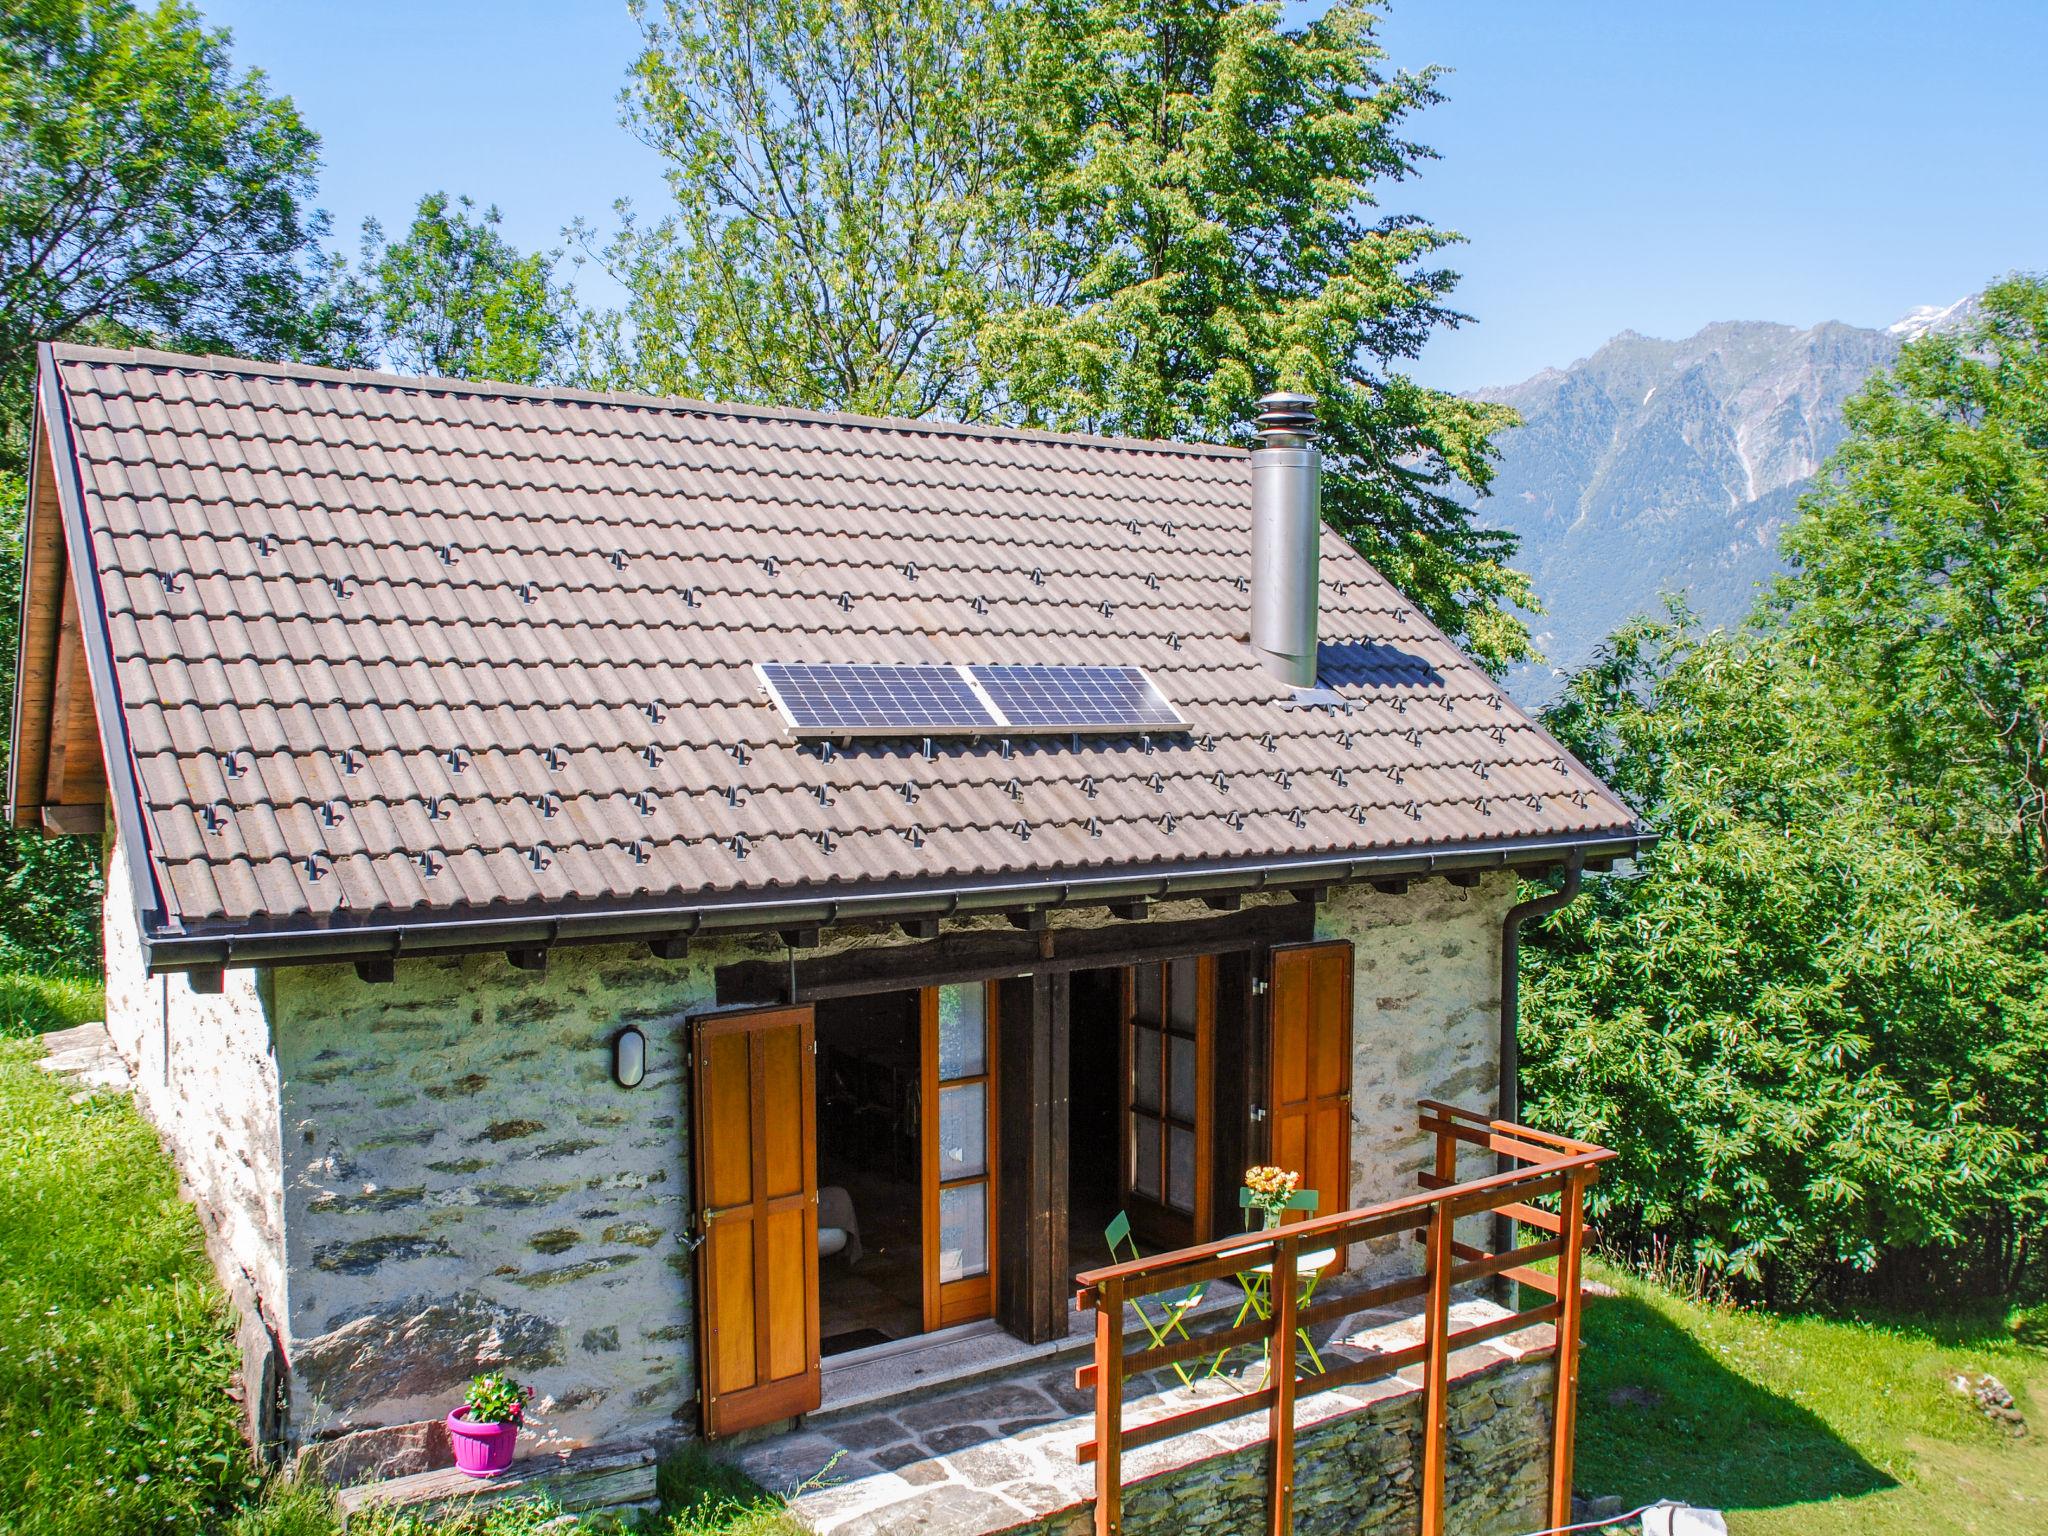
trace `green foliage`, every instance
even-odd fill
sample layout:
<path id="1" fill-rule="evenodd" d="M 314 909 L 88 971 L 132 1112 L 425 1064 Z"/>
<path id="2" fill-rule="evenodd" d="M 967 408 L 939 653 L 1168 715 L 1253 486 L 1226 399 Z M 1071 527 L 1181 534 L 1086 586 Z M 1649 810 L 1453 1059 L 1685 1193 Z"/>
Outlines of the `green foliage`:
<path id="1" fill-rule="evenodd" d="M 553 253 L 520 253 L 500 232 L 501 215 L 495 206 L 477 215 L 471 200 L 436 192 L 423 197 L 404 239 L 391 244 L 373 219 L 364 224 L 361 277 L 345 280 L 337 313 L 362 315 L 361 335 L 353 345 L 400 373 L 530 384 L 557 380 L 568 372 L 577 321 L 574 291 L 556 281 Z"/>
<path id="2" fill-rule="evenodd" d="M 5 1525 L 16 1536 L 66 1536 L 87 1530 L 113 1536 L 199 1529 L 228 1512 L 256 1484 L 239 1439 L 239 1407 L 226 1392 L 236 1361 L 226 1303 L 212 1283 L 195 1219 L 152 1132 L 124 1099 L 101 1098 L 76 1107 L 66 1102 L 67 1084 L 36 1069 L 32 1044 L 0 1043 L 0 1409 L 0 1486 L 7 1488 Z"/>
<path id="3" fill-rule="evenodd" d="M 785 1500 L 763 1490 L 737 1468 L 714 1460 L 694 1443 L 666 1458 L 659 1470 L 658 1491 L 661 1514 L 651 1523 L 652 1536 L 798 1536 L 800 1528 L 786 1512 Z"/>
<path id="4" fill-rule="evenodd" d="M 1557 914 L 1528 956 L 1525 1095 L 1536 1121 L 1604 1142 L 1622 1155 L 1595 1201 L 1611 1238 L 1667 1233 L 1710 1269 L 1753 1283 L 1819 1266 L 1869 1270 L 1888 1248 L 1960 1248 L 2006 1220 L 2037 1229 L 2045 1210 L 2039 1128 L 2048 1109 L 2048 976 L 2041 914 L 2003 918 L 1973 906 L 1970 882 L 1941 850 L 1902 832 L 1886 798 L 1856 790 L 1838 743 L 1815 736 L 1810 679 L 1767 644 L 1647 624 L 1625 631 L 1603 663 L 1575 679 L 1553 726 L 1647 811 L 1664 838 L 1630 877 L 1595 881 L 1587 898 Z"/>
<path id="5" fill-rule="evenodd" d="M 523 1421 L 527 1403 L 533 1395 L 532 1388 L 520 1384 L 503 1374 L 494 1372 L 476 1376 L 469 1384 L 465 1397 L 468 1421 L 477 1424 L 517 1424 Z"/>
<path id="6" fill-rule="evenodd" d="M 983 205 L 996 157 L 987 115 L 988 11 L 978 0 L 700 0 L 633 1 L 644 39 L 625 98 L 627 124 L 666 161 L 676 212 L 650 227 L 627 215 L 601 258 L 631 293 L 627 312 L 595 327 L 593 365 L 604 378 L 659 392 L 876 414 L 980 417 L 990 410 L 990 384 L 975 362 L 975 334 L 1002 286 L 985 228 Z"/>
<path id="7" fill-rule="evenodd" d="M 1962 334 L 1934 334 L 1906 346 L 1893 373 L 1876 379 L 1845 407 L 1851 436 L 1783 543 L 1796 568 L 1777 594 L 1778 620 L 1792 653 L 1810 658 L 1841 730 L 1867 742 L 1860 768 L 1894 791 L 1917 831 L 1954 849 L 1990 887 L 1989 900 L 2048 904 L 2048 281 L 2015 277 L 1986 290 L 1982 323 Z"/>
<path id="8" fill-rule="evenodd" d="M 1436 263 L 1459 236 L 1379 205 L 1384 189 L 1413 175 L 1431 152 L 1407 137 L 1409 119 L 1439 99 L 1437 70 L 1390 71 L 1375 34 L 1379 16 L 1367 0 L 1342 0 L 1308 23 L 1283 26 L 1279 4 L 1226 0 L 1058 0 L 1016 12 L 1022 35 L 1010 107 L 1023 153 L 1004 200 L 1032 262 L 1027 300 L 993 318 L 988 344 L 1024 420 L 1146 437 L 1243 440 L 1257 396 L 1279 387 L 1318 395 L 1327 519 L 1448 631 L 1496 668 L 1531 655 L 1528 634 L 1506 605 L 1534 606 L 1528 583 L 1507 567 L 1514 537 L 1480 527 L 1454 493 L 1461 484 L 1483 490 L 1491 476 L 1490 436 L 1515 423 L 1512 411 L 1423 388 L 1392 368 L 1460 317 L 1446 305 L 1456 275 Z"/>
<path id="9" fill-rule="evenodd" d="M 22 463 L 35 342 L 63 338 L 170 337 L 199 348 L 264 352 L 305 346 L 309 272 L 302 259 L 317 228 L 306 212 L 318 162 L 318 142 L 287 98 L 270 96 L 261 73 L 233 71 L 226 32 L 206 29 L 186 0 L 140 9 L 128 0 L 15 0 L 0 11 L 0 468 Z"/>
<path id="10" fill-rule="evenodd" d="M 1664 839 L 1630 877 L 1595 882 L 1587 899 L 1550 920 L 1530 955 L 1525 1056 L 1530 1114 L 1614 1145 L 1623 1157 L 1598 1194 L 1605 1231 L 1627 1245 L 1665 1237 L 1708 1271 L 1784 1294 L 1882 1269 L 1923 1284 L 2014 1286 L 2042 1256 L 2048 1221 L 2048 883 L 2041 864 L 2041 784 L 2048 704 L 2047 371 L 2041 359 L 2048 286 L 2021 279 L 1992 288 L 1977 333 L 1917 341 L 1849 407 L 1852 436 L 1787 541 L 1800 565 L 1744 633 L 1698 635 L 1683 618 L 1625 628 L 1550 716 L 1552 728 L 1640 809 Z"/>

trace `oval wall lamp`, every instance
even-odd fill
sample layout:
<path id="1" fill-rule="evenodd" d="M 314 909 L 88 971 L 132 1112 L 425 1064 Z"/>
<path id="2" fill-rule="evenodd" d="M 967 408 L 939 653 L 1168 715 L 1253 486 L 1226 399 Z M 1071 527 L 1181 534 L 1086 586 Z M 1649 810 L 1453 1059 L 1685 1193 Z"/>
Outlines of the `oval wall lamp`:
<path id="1" fill-rule="evenodd" d="M 646 1042 L 644 1034 L 636 1027 L 628 1026 L 617 1033 L 613 1040 L 613 1075 L 619 1086 L 630 1089 L 639 1085 L 646 1075 Z"/>

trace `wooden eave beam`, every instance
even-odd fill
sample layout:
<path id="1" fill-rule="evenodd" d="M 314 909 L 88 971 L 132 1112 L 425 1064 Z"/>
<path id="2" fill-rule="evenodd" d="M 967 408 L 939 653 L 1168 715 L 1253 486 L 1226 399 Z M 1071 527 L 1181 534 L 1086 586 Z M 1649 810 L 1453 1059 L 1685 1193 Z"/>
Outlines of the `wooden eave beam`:
<path id="1" fill-rule="evenodd" d="M 35 828 L 40 824 L 40 809 L 46 798 L 46 773 L 51 743 L 53 697 L 66 574 L 66 558 L 54 463 L 54 448 L 38 404 L 30 468 L 31 492 L 24 555 L 24 573 L 9 785 L 11 820 L 16 827 Z"/>
<path id="2" fill-rule="evenodd" d="M 106 825 L 105 805 L 58 805 L 44 804 L 40 810 L 42 829 L 49 836 L 97 836 L 104 832 Z"/>

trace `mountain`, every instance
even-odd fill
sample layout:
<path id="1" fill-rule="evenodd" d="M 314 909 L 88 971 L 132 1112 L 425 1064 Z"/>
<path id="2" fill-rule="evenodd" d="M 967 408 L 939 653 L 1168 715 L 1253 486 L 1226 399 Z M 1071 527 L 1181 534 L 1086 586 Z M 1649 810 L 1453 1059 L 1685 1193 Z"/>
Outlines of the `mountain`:
<path id="1" fill-rule="evenodd" d="M 1680 591 L 1708 625 L 1735 622 L 1751 607 L 1756 587 L 1780 570 L 1776 536 L 1843 433 L 1842 404 L 1874 371 L 1890 366 L 1904 342 L 1931 329 L 1959 326 L 1975 312 L 1973 299 L 1943 308 L 1923 307 L 1884 330 L 1827 322 L 1806 329 L 1761 322 L 1718 322 L 1679 342 L 1624 332 L 1567 369 L 1547 369 L 1518 385 L 1474 392 L 1519 410 L 1524 425 L 1500 438 L 1501 459 L 1481 520 L 1521 536 L 1517 566 L 1530 573 L 1547 610 L 1535 621 L 1546 664 L 1518 668 L 1508 681 L 1519 702 L 1541 705 L 1555 696 L 1560 675 L 1586 664 L 1601 641 L 1630 616 L 1659 608 L 1661 592 Z"/>

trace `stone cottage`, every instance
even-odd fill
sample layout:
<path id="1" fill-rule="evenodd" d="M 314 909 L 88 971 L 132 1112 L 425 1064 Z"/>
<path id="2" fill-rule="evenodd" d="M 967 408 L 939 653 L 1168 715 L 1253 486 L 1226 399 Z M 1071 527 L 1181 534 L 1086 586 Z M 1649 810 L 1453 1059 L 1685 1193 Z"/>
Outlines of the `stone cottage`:
<path id="1" fill-rule="evenodd" d="M 1329 1212 L 1407 1185 L 1430 1156 L 1412 1109 L 1421 1096 L 1502 1110 L 1503 986 L 1518 875 L 1629 856 L 1646 837 L 1632 814 L 1321 520 L 1312 400 L 1269 396 L 1251 452 L 57 346 L 41 353 L 9 799 L 13 825 L 103 840 L 108 1024 L 179 1167 L 243 1317 L 248 1389 L 264 1440 L 346 1470 L 411 1468 L 473 1370 L 504 1367 L 537 1385 L 552 1444 L 603 1446 L 733 1434 L 831 1406 L 827 1367 L 941 1336 L 1042 1343 L 1066 1334 L 1075 1271 L 1105 1260 L 1103 1227 L 1120 1212 L 1149 1252 L 1239 1230 L 1241 1170 L 1267 1160 L 1299 1170 Z"/>

